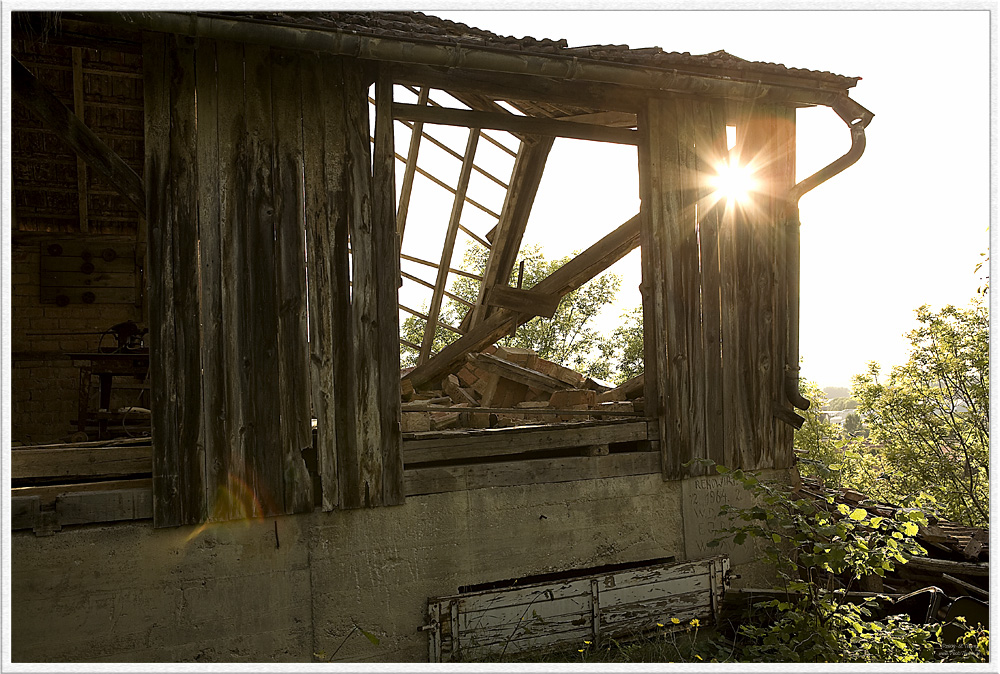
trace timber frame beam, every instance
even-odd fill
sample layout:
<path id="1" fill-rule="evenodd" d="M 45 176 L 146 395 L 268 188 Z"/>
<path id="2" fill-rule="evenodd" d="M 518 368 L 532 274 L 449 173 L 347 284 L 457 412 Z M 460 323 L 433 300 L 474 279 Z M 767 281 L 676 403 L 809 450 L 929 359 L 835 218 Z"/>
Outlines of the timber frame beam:
<path id="1" fill-rule="evenodd" d="M 110 185 L 134 206 L 143 218 L 146 214 L 146 200 L 142 179 L 73 112 L 35 78 L 29 70 L 16 58 L 11 57 L 12 95 L 42 121 L 47 129 L 53 132 L 73 149 L 84 161 L 108 180 Z"/>

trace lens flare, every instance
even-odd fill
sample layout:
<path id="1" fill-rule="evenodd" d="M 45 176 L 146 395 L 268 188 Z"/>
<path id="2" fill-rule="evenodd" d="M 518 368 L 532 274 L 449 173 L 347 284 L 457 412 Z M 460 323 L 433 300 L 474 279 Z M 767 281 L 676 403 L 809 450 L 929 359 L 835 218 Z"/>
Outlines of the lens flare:
<path id="1" fill-rule="evenodd" d="M 733 163 L 722 163 L 717 168 L 717 175 L 711 179 L 711 183 L 718 193 L 720 198 L 725 198 L 741 204 L 747 203 L 750 199 L 751 192 L 756 188 L 756 182 L 753 176 L 753 172 L 749 166 L 743 166 Z"/>

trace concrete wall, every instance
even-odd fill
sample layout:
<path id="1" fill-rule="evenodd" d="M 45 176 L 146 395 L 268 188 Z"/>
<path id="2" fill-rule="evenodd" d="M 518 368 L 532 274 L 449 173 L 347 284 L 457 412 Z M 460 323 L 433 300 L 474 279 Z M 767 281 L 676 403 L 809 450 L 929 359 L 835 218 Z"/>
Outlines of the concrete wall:
<path id="1" fill-rule="evenodd" d="M 427 661 L 427 635 L 421 631 L 428 597 L 455 594 L 460 586 L 541 573 L 674 556 L 685 559 L 681 483 L 643 476 L 465 491 L 408 498 L 405 506 L 283 517 L 194 528 L 154 530 L 149 522 L 68 528 L 46 538 L 19 532 L 12 537 L 12 661 L 252 661 L 311 662 L 318 651 L 330 657 L 356 624 L 381 639 L 377 647 L 357 632 L 346 640 L 335 659 L 350 661 Z"/>

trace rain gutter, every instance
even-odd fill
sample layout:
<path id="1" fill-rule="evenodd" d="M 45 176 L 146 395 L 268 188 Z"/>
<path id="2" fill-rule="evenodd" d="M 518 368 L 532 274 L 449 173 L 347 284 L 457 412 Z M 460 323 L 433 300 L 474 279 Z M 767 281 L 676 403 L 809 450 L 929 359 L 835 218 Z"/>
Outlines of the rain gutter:
<path id="1" fill-rule="evenodd" d="M 875 115 L 845 96 L 830 106 L 848 126 L 851 133 L 851 146 L 847 153 L 798 183 L 788 191 L 786 205 L 788 216 L 785 223 L 786 267 L 786 305 L 788 310 L 787 333 L 787 358 L 784 369 L 784 390 L 786 398 L 793 406 L 801 410 L 809 409 L 810 401 L 802 396 L 799 390 L 799 317 L 800 225 L 798 203 L 802 196 L 860 160 L 866 146 L 865 129 Z"/>

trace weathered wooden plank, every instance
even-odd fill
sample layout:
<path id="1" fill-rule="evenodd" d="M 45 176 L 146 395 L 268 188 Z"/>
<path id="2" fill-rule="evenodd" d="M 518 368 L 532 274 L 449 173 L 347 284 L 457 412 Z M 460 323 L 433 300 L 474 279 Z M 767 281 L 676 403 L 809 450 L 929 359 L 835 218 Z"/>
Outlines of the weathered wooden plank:
<path id="1" fill-rule="evenodd" d="M 436 332 L 436 328 L 452 258 L 465 198 L 473 166 L 480 133 L 478 128 L 470 129 L 461 168 L 443 245 L 440 261 L 437 267 L 437 275 L 428 312 L 428 320 L 425 324 L 418 364 L 428 361 Z"/>
<path id="2" fill-rule="evenodd" d="M 551 318 L 557 310 L 561 297 L 554 293 L 543 293 L 533 290 L 526 290 L 504 286 L 494 286 L 486 292 L 485 305 L 505 308 L 517 313 L 529 316 L 541 316 L 547 318 Z"/>
<path id="3" fill-rule="evenodd" d="M 377 291 L 378 359 L 378 395 L 381 418 L 381 436 L 380 445 L 382 474 L 382 492 L 379 498 L 379 505 L 400 505 L 405 500 L 401 444 L 398 327 L 399 253 L 395 222 L 394 139 L 394 124 L 392 116 L 393 94 L 393 83 L 389 64 L 380 64 L 376 78 L 375 133 L 372 167 L 372 213 L 375 259 L 379 261 L 379 273 L 376 279 Z"/>
<path id="4" fill-rule="evenodd" d="M 517 454 L 556 449 L 646 440 L 648 436 L 646 421 L 629 422 L 591 426 L 555 428 L 541 426 L 503 429 L 485 429 L 436 438 L 413 437 L 403 441 L 403 451 L 407 465 L 424 462 L 449 460 L 459 461 L 471 458 Z"/>
<path id="5" fill-rule="evenodd" d="M 919 557 L 913 557 L 908 560 L 905 568 L 929 571 L 937 573 L 946 573 L 980 577 L 989 576 L 989 563 L 960 562 Z"/>
<path id="6" fill-rule="evenodd" d="M 33 529 L 40 518 L 41 502 L 39 496 L 24 496 L 13 493 L 10 500 L 11 526 L 12 530 Z"/>
<path id="7" fill-rule="evenodd" d="M 704 178 L 713 175 L 728 154 L 724 105 L 717 101 L 698 101 L 694 107 L 698 122 L 696 140 L 697 171 L 703 182 L 698 189 L 698 221 L 701 262 L 702 330 L 704 362 L 705 457 L 724 465 L 726 460 L 725 443 L 725 411 L 723 393 L 723 357 L 720 250 L 719 245 L 725 210 L 725 201 L 714 202 L 711 186 L 704 184 Z"/>
<path id="8" fill-rule="evenodd" d="M 382 493 L 383 457 L 380 447 L 382 427 L 379 393 L 380 377 L 378 339 L 378 273 L 383 261 L 378 258 L 371 210 L 372 184 L 367 88 L 359 63 L 344 61 L 344 83 L 348 162 L 347 183 L 352 269 L 351 303 L 356 381 L 356 388 L 352 388 L 357 418 L 356 458 L 346 460 L 342 453 L 338 466 L 341 482 L 342 507 L 351 508 L 379 505 Z"/>
<path id="9" fill-rule="evenodd" d="M 554 138 L 550 137 L 540 137 L 522 143 L 517 155 L 497 227 L 497 232 L 483 276 L 479 296 L 470 321 L 471 328 L 477 326 L 489 315 L 487 299 L 492 289 L 508 285 L 535 197 Z"/>
<path id="10" fill-rule="evenodd" d="M 61 286 L 51 286 L 40 289 L 39 300 L 43 303 L 55 303 L 60 295 L 69 298 L 70 304 L 131 304 L 135 302 L 136 294 L 133 282 L 127 287 L 105 287 L 85 285 Z"/>
<path id="11" fill-rule="evenodd" d="M 274 287 L 277 275 L 277 262 L 275 252 L 275 216 L 273 122 L 271 103 L 271 55 L 268 48 L 247 44 L 244 48 L 244 70 L 246 87 L 244 153 L 236 171 L 242 176 L 243 194 L 247 201 L 245 291 L 250 310 L 241 318 L 241 333 L 247 344 L 249 375 L 246 471 L 243 479 L 262 511 L 256 515 L 270 516 L 283 513 L 283 454 L 281 450 L 279 408 L 274 401 L 280 390 L 278 382 L 280 375 L 277 350 L 278 310 Z"/>
<path id="12" fill-rule="evenodd" d="M 132 479 L 106 480 L 69 483 L 54 485 L 43 485 L 24 487 L 12 487 L 11 492 L 12 498 L 37 497 L 43 506 L 53 506 L 58 496 L 66 494 L 89 491 L 107 491 L 123 489 L 143 489 L 152 494 L 152 478 L 136 478 Z"/>
<path id="13" fill-rule="evenodd" d="M 226 407 L 227 364 L 225 354 L 227 337 L 233 338 L 232 325 L 223 320 L 223 302 L 222 201 L 220 171 L 220 128 L 236 120 L 219 120 L 219 91 L 215 41 L 200 41 L 196 56 L 197 102 L 198 109 L 197 146 L 201 292 L 200 302 L 203 317 L 202 380 L 204 435 L 206 462 L 206 499 L 210 510 L 213 506 L 216 485 L 222 483 L 215 469 L 229 453 L 227 431 L 229 412 Z"/>
<path id="14" fill-rule="evenodd" d="M 16 449 L 11 452 L 11 477 L 16 480 L 21 479 L 43 477 L 77 477 L 102 475 L 109 476 L 151 473 L 153 452 L 150 446 L 126 446 L 113 447 L 40 449 Z"/>
<path id="15" fill-rule="evenodd" d="M 453 491 L 528 484 L 566 482 L 655 473 L 659 471 L 659 459 L 654 452 L 633 452 L 589 457 L 566 457 L 554 459 L 537 459 L 503 463 L 475 464 L 459 466 L 413 468 L 405 471 L 406 492 L 408 496 Z"/>
<path id="16" fill-rule="evenodd" d="M 505 113 L 487 112 L 436 107 L 424 107 L 407 104 L 394 104 L 393 113 L 397 119 L 449 125 L 501 130 L 513 133 L 544 135 L 633 145 L 638 143 L 636 132 L 630 129 L 607 127 L 591 124 L 515 115 Z"/>
<path id="17" fill-rule="evenodd" d="M 52 272 L 42 272 L 40 278 L 42 285 L 40 289 L 40 296 L 53 292 L 53 289 L 61 287 L 66 288 L 92 289 L 97 288 L 117 288 L 134 290 L 134 274 L 130 272 L 93 272 L 87 275 L 75 269 L 74 271 Z"/>
<path id="18" fill-rule="evenodd" d="M 169 194 L 171 176 L 168 169 L 170 149 L 170 96 L 165 37 L 159 34 L 146 34 L 143 43 L 145 130 L 145 176 L 148 228 L 148 257 L 149 279 L 172 279 L 174 252 L 169 217 Z M 175 470 L 179 448 L 177 434 L 177 393 L 170 383 L 174 380 L 175 354 L 169 346 L 174 340 L 174 289 L 172 283 L 150 283 L 149 317 L 152 346 L 150 356 L 150 376 L 157 384 L 151 386 L 152 430 L 156 445 L 153 464 L 154 522 L 155 526 L 175 526 L 185 521 L 175 496 L 180 492 L 181 485 Z"/>
<path id="19" fill-rule="evenodd" d="M 334 125 L 342 115 L 342 104 L 339 98 L 339 61 L 322 69 L 319 56 L 303 55 L 301 63 L 305 213 L 309 301 L 310 367 L 312 411 L 317 420 L 317 438 L 316 443 L 322 495 L 321 500 L 323 510 L 332 510 L 338 503 L 337 461 L 338 421 L 336 413 L 334 326 L 336 281 L 335 276 L 334 229 L 336 225 L 332 209 L 336 207 L 334 196 L 340 197 L 342 173 L 332 170 L 341 167 L 343 159 L 342 147 L 337 142 L 344 137 Z"/>
<path id="20" fill-rule="evenodd" d="M 144 192 L 143 182 L 129 166 L 85 125 L 82 120 L 66 107 L 46 88 L 15 58 L 11 58 L 11 91 L 14 98 L 24 105 L 44 123 L 45 127 L 65 142 L 94 169 L 107 179 L 110 185 L 127 200 L 145 217 L 147 196 Z"/>
<path id="21" fill-rule="evenodd" d="M 183 40 L 167 48 L 167 69 L 170 75 L 170 151 L 168 163 L 170 178 L 168 224 L 173 242 L 173 340 L 160 346 L 175 351 L 175 374 L 164 382 L 176 396 L 176 422 L 177 452 L 169 471 L 177 471 L 179 489 L 173 500 L 178 502 L 180 522 L 191 524 L 204 521 L 206 514 L 205 472 L 206 464 L 204 451 L 201 376 L 199 294 L 197 164 L 195 49 L 192 42 Z M 152 386 L 160 385 L 154 376 Z M 157 465 L 154 460 L 154 481 Z"/>
<path id="22" fill-rule="evenodd" d="M 225 402 L 224 439 L 208 468 L 208 483 L 211 508 L 210 517 L 214 520 L 238 519 L 242 514 L 236 499 L 226 497 L 228 486 L 234 480 L 243 480 L 246 462 L 249 382 L 248 355 L 242 334 L 241 317 L 253 309 L 248 305 L 245 278 L 247 200 L 240 193 L 244 185 L 240 170 L 245 122 L 244 100 L 245 94 L 243 45 L 219 40 L 216 44 L 218 156 L 218 174 L 221 299 L 221 322 L 226 333 L 221 354 L 224 398 Z"/>
<path id="23" fill-rule="evenodd" d="M 775 106 L 775 143 L 777 155 L 774 162 L 772 178 L 774 182 L 772 195 L 773 213 L 771 223 L 774 239 L 774 264 L 776 284 L 774 299 L 774 343 L 776 349 L 772 366 L 773 378 L 774 404 L 792 412 L 783 395 L 785 374 L 784 363 L 790 350 L 788 342 L 788 299 L 785 287 L 787 282 L 786 235 L 786 224 L 792 215 L 793 206 L 785 199 L 795 183 L 795 108 Z M 774 434 L 774 468 L 787 468 L 794 464 L 793 444 L 794 427 L 777 418 Z M 794 292 L 798 297 L 798 287 Z M 796 344 L 795 353 L 799 352 Z"/>
<path id="24" fill-rule="evenodd" d="M 274 287 L 277 316 L 278 421 L 283 481 L 283 513 L 308 512 L 313 509 L 312 481 L 302 454 L 312 446 L 309 365 L 307 347 L 305 231 L 302 174 L 302 90 L 299 75 L 299 56 L 297 52 L 273 50 L 271 56 L 272 101 L 274 138 L 274 167 L 272 176 L 274 193 L 276 282 Z"/>
<path id="25" fill-rule="evenodd" d="M 533 290 L 544 293 L 568 294 L 599 274 L 623 257 L 639 244 L 639 216 L 636 215 L 582 253 L 571 260 L 534 286 Z M 440 378 L 461 361 L 467 353 L 479 350 L 508 332 L 519 319 L 512 311 L 501 309 L 465 335 L 441 350 L 435 358 L 416 368 L 405 376 L 417 387 Z M 523 323 L 531 318 L 525 317 Z"/>
<path id="26" fill-rule="evenodd" d="M 147 489 L 120 489 L 109 491 L 92 491 L 64 494 L 57 497 L 55 506 L 59 525 L 64 526 L 78 524 L 144 519 L 153 518 L 152 493 Z"/>

